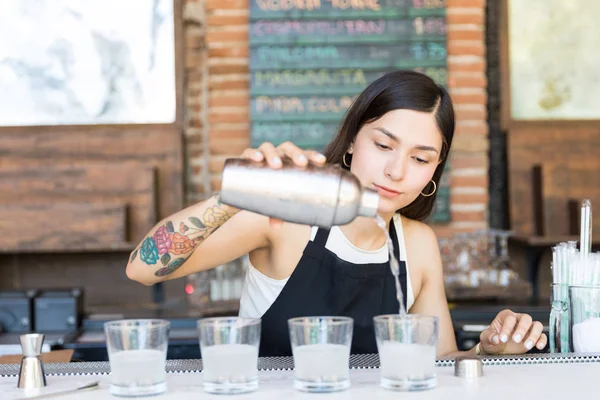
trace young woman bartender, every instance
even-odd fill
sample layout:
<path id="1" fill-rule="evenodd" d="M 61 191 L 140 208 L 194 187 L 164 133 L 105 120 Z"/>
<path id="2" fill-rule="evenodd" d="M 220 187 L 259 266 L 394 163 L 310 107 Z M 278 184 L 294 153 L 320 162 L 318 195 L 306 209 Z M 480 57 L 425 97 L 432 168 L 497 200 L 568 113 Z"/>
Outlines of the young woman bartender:
<path id="1" fill-rule="evenodd" d="M 217 195 L 167 217 L 154 228 L 131 255 L 126 271 L 129 278 L 147 285 L 210 269 L 249 253 L 250 262 L 240 303 L 240 315 L 262 318 L 261 356 L 291 355 L 287 325 L 287 318 L 311 315 L 342 315 L 354 318 L 352 353 L 377 353 L 372 316 L 398 312 L 394 281 L 388 266 L 388 255 L 385 235 L 372 219 L 360 217 L 348 224 L 328 230 L 278 221 L 222 204 Z M 448 92 L 425 75 L 410 71 L 396 71 L 385 75 L 368 86 L 350 107 L 337 135 L 322 154 L 302 150 L 288 142 L 275 147 L 269 143 L 244 151 L 242 156 L 258 161 L 264 160 L 273 168 L 282 167 L 281 157 L 288 157 L 298 165 L 332 163 L 350 170 L 364 186 L 377 190 L 380 196 L 379 214 L 387 222 L 400 264 L 400 273 L 404 304 L 408 312 L 438 316 L 439 320 L 438 356 L 459 355 L 444 289 L 441 260 L 436 237 L 432 229 L 422 222 L 432 211 L 437 187 L 450 149 L 455 127 L 455 116 Z M 480 342 L 466 354 L 516 354 L 526 352 L 535 346 L 541 350 L 548 341 L 540 322 L 534 322 L 529 315 L 502 310 L 480 336 Z"/>

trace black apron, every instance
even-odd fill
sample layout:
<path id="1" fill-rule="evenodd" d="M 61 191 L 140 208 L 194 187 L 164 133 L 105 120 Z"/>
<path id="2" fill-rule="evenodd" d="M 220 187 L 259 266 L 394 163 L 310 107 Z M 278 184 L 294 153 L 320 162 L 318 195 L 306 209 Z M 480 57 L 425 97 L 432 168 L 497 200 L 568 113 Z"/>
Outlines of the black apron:
<path id="1" fill-rule="evenodd" d="M 399 304 L 396 296 L 395 281 L 388 262 L 376 264 L 354 264 L 341 259 L 336 254 L 325 248 L 330 231 L 319 228 L 313 241 L 309 241 L 298 264 L 276 300 L 262 317 L 261 328 L 260 357 L 292 355 L 287 322 L 289 318 L 308 316 L 342 316 L 354 318 L 354 327 L 351 354 L 377 353 L 377 349 L 373 324 L 373 316 L 399 313 Z M 407 301 L 407 272 L 405 262 L 400 260 L 399 244 L 393 221 L 390 221 L 390 234 L 394 247 L 394 254 L 399 263 L 399 277 L 405 308 Z"/>

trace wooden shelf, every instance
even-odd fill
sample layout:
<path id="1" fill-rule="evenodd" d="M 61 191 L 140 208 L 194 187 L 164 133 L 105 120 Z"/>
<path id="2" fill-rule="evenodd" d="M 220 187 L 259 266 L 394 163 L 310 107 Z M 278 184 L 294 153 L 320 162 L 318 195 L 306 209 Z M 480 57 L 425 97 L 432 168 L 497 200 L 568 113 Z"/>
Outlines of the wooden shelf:
<path id="1" fill-rule="evenodd" d="M 132 243 L 120 242 L 122 243 L 108 244 L 103 243 L 99 244 L 92 244 L 69 248 L 62 249 L 58 248 L 54 249 L 40 249 L 30 248 L 26 249 L 8 248 L 0 248 L 0 254 L 57 254 L 80 253 L 107 252 L 132 252 L 138 244 Z"/>
<path id="2" fill-rule="evenodd" d="M 552 246 L 558 244 L 562 242 L 575 241 L 579 242 L 580 237 L 575 235 L 571 236 L 556 235 L 552 236 L 537 236 L 517 235 L 508 238 L 509 242 L 524 245 L 538 247 L 545 247 Z M 593 240 L 591 245 L 600 245 L 600 240 Z"/>

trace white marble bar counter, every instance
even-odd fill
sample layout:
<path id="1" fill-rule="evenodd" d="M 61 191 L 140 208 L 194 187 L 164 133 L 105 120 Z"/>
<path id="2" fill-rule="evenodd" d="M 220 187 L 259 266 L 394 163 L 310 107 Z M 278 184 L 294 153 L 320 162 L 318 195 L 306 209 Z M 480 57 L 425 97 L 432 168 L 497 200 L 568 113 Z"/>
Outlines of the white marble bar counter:
<path id="1" fill-rule="evenodd" d="M 439 385 L 434 389 L 420 392 L 394 392 L 379 387 L 379 368 L 368 364 L 374 359 L 362 358 L 362 366 L 355 359 L 350 372 L 352 387 L 346 391 L 326 394 L 303 393 L 293 389 L 293 370 L 282 366 L 289 365 L 290 359 L 261 360 L 263 367 L 274 366 L 259 370 L 260 389 L 252 393 L 232 396 L 233 399 L 343 399 L 358 400 L 366 397 L 370 400 L 379 399 L 483 399 L 487 400 L 546 399 L 569 399 L 587 396 L 597 397 L 598 380 L 600 376 L 600 355 L 588 354 L 566 354 L 562 355 L 540 355 L 514 358 L 508 357 L 484 358 L 484 376 L 470 380 L 454 376 L 453 361 L 443 360 L 437 362 L 436 370 Z M 109 393 L 110 374 L 105 370 L 106 363 L 83 363 L 78 370 L 76 363 L 66 364 L 52 364 L 47 366 L 47 378 L 48 386 L 38 391 L 27 392 L 17 388 L 17 377 L 14 372 L 16 365 L 0 366 L 0 400 L 14 400 L 74 388 L 95 381 L 100 381 L 100 388 L 93 391 L 79 393 L 57 398 L 90 400 L 105 399 L 118 399 Z M 206 394 L 202 388 L 202 372 L 196 368 L 185 370 L 182 366 L 200 365 L 199 360 L 181 360 L 183 362 L 168 360 L 167 392 L 158 396 L 148 397 L 154 399 L 170 399 L 185 400 L 211 398 L 224 400 L 228 396 Z"/>

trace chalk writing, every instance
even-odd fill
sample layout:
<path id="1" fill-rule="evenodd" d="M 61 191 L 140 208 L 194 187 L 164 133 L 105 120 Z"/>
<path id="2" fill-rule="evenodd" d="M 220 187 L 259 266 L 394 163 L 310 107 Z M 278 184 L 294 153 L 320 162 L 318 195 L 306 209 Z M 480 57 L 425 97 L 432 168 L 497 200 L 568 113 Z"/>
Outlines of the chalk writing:
<path id="1" fill-rule="evenodd" d="M 310 10 L 317 9 L 321 7 L 321 0 L 256 0 L 257 4 L 261 10 L 276 11 L 287 11 L 295 9 L 304 10 Z"/>
<path id="2" fill-rule="evenodd" d="M 446 23 L 444 18 L 438 17 L 416 17 L 412 22 L 412 30 L 415 35 L 442 35 L 446 33 Z M 406 26 L 399 26 L 397 29 L 397 33 L 405 33 Z"/>
<path id="3" fill-rule="evenodd" d="M 416 8 L 441 8 L 445 7 L 444 0 L 413 0 L 413 7 Z"/>
<path id="4" fill-rule="evenodd" d="M 446 56 L 446 48 L 442 44 L 433 42 L 423 43 L 413 43 L 410 48 L 413 57 L 417 60 L 423 60 L 428 59 L 437 60 L 443 60 Z"/>
<path id="5" fill-rule="evenodd" d="M 259 123 L 253 124 L 252 131 L 252 136 L 261 142 L 266 141 L 275 142 L 282 139 L 294 141 L 301 140 L 314 142 L 325 141 L 329 139 L 335 132 L 337 125 L 332 124 L 304 122 L 286 123 Z"/>
<path id="6" fill-rule="evenodd" d="M 257 48 L 256 51 L 258 61 L 276 61 L 295 62 L 309 60 L 325 60 L 338 59 L 340 56 L 337 47 L 332 45 L 327 45 L 325 46 L 285 47 L 277 46 L 262 46 Z"/>
<path id="7" fill-rule="evenodd" d="M 353 69 L 331 70 L 322 69 L 320 70 L 288 70 L 266 71 L 258 71 L 253 74 L 253 85 L 257 87 L 264 86 L 305 86 L 309 85 L 316 86 L 355 85 L 366 86 L 367 82 L 363 69 Z"/>
<path id="8" fill-rule="evenodd" d="M 320 9 L 323 3 L 328 3 L 335 9 L 367 9 L 376 11 L 380 9 L 379 0 L 297 0 L 255 0 L 261 10 L 272 11 L 309 10 Z"/>
<path id="9" fill-rule="evenodd" d="M 276 145 L 288 140 L 304 148 L 323 149 L 336 134 L 341 120 L 357 96 L 367 85 L 388 72 L 400 69 L 410 69 L 424 73 L 443 86 L 448 82 L 446 41 L 447 37 L 445 0 L 250 0 L 249 33 L 250 55 L 250 88 L 251 146 L 257 146 L 266 140 Z M 448 187 L 440 181 L 434 212 L 430 220 L 442 222 L 450 220 Z"/>
<path id="10" fill-rule="evenodd" d="M 258 114 L 265 113 L 299 114 L 306 113 L 337 113 L 344 112 L 352 103 L 354 99 L 353 96 L 329 97 L 325 97 L 313 96 L 305 98 L 282 96 L 273 97 L 269 96 L 258 96 L 253 101 L 253 112 Z"/>
<path id="11" fill-rule="evenodd" d="M 380 10 L 380 5 L 378 4 L 378 0 L 326 0 L 331 3 L 334 8 L 345 9 L 350 9 L 348 8 L 357 9 L 363 9 Z"/>
<path id="12" fill-rule="evenodd" d="M 251 26 L 251 34 L 257 36 L 286 35 L 309 35 L 313 34 L 324 35 L 379 35 L 383 34 L 386 26 L 386 20 L 348 20 L 326 21 L 301 21 L 297 20 L 275 21 L 264 20 L 262 21 L 253 22 Z"/>

